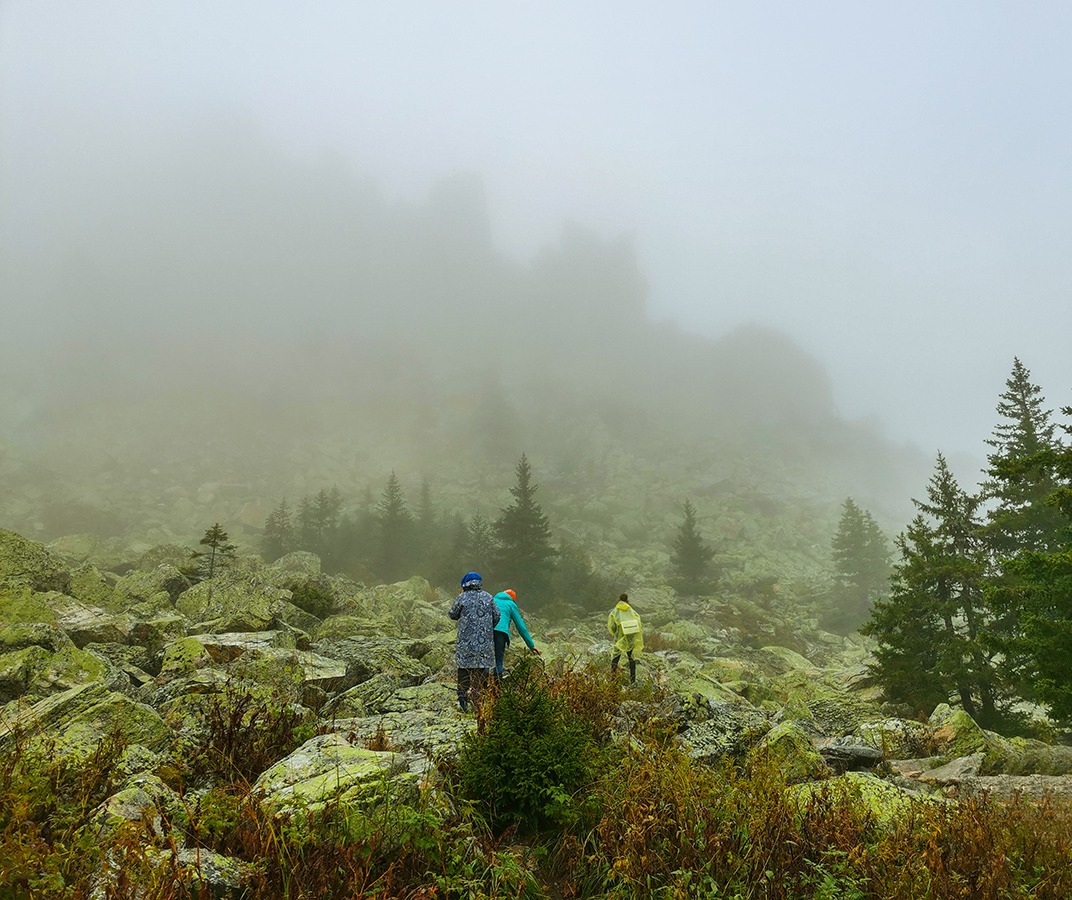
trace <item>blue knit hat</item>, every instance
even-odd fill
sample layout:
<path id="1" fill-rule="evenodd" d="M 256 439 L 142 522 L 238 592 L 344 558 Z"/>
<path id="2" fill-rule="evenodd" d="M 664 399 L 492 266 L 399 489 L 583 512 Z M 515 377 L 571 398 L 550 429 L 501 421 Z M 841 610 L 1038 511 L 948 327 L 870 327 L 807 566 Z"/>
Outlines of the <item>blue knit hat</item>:
<path id="1" fill-rule="evenodd" d="M 482 578 L 480 574 L 475 572 L 469 572 L 461 579 L 461 586 L 463 590 L 475 589 L 482 586 Z"/>

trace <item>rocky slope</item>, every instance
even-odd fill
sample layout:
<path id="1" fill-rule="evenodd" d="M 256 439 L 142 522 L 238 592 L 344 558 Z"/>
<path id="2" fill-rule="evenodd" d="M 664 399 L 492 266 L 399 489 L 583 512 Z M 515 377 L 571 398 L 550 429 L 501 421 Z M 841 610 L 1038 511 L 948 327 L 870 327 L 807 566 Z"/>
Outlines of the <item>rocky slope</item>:
<path id="1" fill-rule="evenodd" d="M 72 560 L 70 541 L 51 549 L 0 529 L 0 752 L 35 746 L 74 760 L 89 758 L 108 738 L 122 736 L 124 781 L 101 807 L 102 822 L 136 821 L 182 807 L 175 768 L 187 772 L 189 791 L 205 790 L 190 759 L 221 710 L 245 728 L 258 700 L 274 706 L 307 739 L 256 774 L 255 786 L 271 809 L 309 809 L 340 798 L 357 810 L 380 802 L 385 793 L 411 797 L 439 760 L 452 757 L 475 720 L 459 711 L 454 695 L 453 625 L 444 613 L 452 599 L 420 578 L 374 587 L 322 574 L 316 556 L 294 553 L 269 566 L 250 556 L 210 581 L 191 586 L 179 570 L 183 550 L 162 545 L 125 564 L 122 576 L 105 568 L 114 556 Z M 645 618 L 649 651 L 643 655 L 638 688 L 626 693 L 614 723 L 620 736 L 651 713 L 673 723 L 682 746 L 697 760 L 713 763 L 768 756 L 798 792 L 835 779 L 856 786 L 884 817 L 898 815 L 915 803 L 949 802 L 958 795 L 1072 800 L 1072 748 L 986 733 L 962 712 L 941 706 L 926 723 L 898 718 L 867 678 L 867 649 L 857 640 L 829 635 L 758 608 L 680 604 L 670 592 L 639 591 L 632 599 Z M 529 621 L 546 665 L 559 669 L 606 664 L 610 649 L 599 616 L 585 621 Z M 217 859 L 219 885 L 241 881 L 236 863 Z M 793 633 L 797 650 L 778 644 L 774 637 Z"/>

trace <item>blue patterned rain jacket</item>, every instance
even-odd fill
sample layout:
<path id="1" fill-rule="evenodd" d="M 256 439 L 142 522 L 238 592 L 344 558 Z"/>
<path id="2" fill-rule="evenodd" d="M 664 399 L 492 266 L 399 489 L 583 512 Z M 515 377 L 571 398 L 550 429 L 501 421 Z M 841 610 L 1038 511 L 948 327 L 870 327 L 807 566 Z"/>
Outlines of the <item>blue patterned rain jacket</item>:
<path id="1" fill-rule="evenodd" d="M 455 600 L 448 614 L 451 619 L 459 621 L 456 648 L 456 668 L 493 668 L 495 663 L 493 631 L 501 616 L 501 612 L 490 594 L 483 590 L 463 591 Z"/>

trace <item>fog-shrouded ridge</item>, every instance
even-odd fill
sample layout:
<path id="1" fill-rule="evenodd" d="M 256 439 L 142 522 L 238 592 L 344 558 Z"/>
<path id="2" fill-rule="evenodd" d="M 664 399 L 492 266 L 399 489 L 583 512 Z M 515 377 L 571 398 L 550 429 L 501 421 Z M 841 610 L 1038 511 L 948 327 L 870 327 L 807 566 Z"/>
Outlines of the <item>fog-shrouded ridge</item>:
<path id="1" fill-rule="evenodd" d="M 577 224 L 565 224 L 559 240 L 525 263 L 497 251 L 478 174 L 443 178 L 420 203 L 400 203 L 338 162 L 290 160 L 250 129 L 233 126 L 162 132 L 102 172 L 66 182 L 24 213 L 26 230 L 10 243 L 2 288 L 11 311 L 3 337 L 2 451 L 9 474 L 0 503 L 5 522 L 33 534 L 156 527 L 181 532 L 214 517 L 255 519 L 278 498 L 334 484 L 351 493 L 378 486 L 392 467 L 405 479 L 474 484 L 474 497 L 454 496 L 458 505 L 495 503 L 520 452 L 527 451 L 553 485 L 595 496 L 610 482 L 657 473 L 667 489 L 651 492 L 654 507 L 670 511 L 688 490 L 718 496 L 745 490 L 815 502 L 828 513 L 849 491 L 893 523 L 902 519 L 927 466 L 917 453 L 891 445 L 874 425 L 840 420 L 825 370 L 780 332 L 747 326 L 717 341 L 693 336 L 646 316 L 647 284 L 628 236 L 606 241 Z"/>

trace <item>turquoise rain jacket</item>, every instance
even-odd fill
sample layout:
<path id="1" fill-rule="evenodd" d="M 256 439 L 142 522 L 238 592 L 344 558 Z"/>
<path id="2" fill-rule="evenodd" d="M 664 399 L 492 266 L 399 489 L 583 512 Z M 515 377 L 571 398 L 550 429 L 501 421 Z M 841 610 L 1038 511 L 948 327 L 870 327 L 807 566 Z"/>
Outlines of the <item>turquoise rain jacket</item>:
<path id="1" fill-rule="evenodd" d="M 500 611 L 501 615 L 494 630 L 506 634 L 508 645 L 510 641 L 510 623 L 513 622 L 519 634 L 530 649 L 534 648 L 534 643 L 521 616 L 516 604 L 509 594 L 499 593 L 493 598 Z"/>

